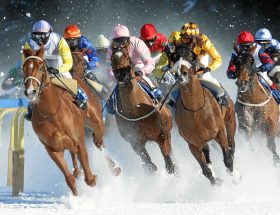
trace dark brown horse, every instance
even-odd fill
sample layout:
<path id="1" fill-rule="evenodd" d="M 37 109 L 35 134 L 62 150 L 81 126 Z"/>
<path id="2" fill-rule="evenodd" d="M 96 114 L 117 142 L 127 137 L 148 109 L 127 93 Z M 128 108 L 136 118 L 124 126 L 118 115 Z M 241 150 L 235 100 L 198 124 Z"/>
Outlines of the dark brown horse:
<path id="1" fill-rule="evenodd" d="M 279 108 L 277 102 L 273 99 L 272 95 L 259 81 L 260 76 L 256 67 L 252 53 L 253 53 L 256 47 L 253 47 L 246 52 L 239 52 L 236 65 L 237 65 L 238 78 L 237 83 L 238 87 L 237 100 L 235 105 L 239 123 L 239 128 L 241 132 L 245 134 L 249 142 L 254 134 L 262 133 L 266 136 L 268 149 L 272 152 L 274 165 L 276 166 L 280 166 L 280 162 L 278 154 L 276 152 L 275 137 L 279 132 Z"/>
<path id="2" fill-rule="evenodd" d="M 237 173 L 236 169 L 233 165 L 234 158 L 235 144 L 234 137 L 236 129 L 236 125 L 234 109 L 234 105 L 231 99 L 229 99 L 229 104 L 227 107 L 219 105 L 215 98 L 210 91 L 202 86 L 198 76 L 196 73 L 197 69 L 195 61 L 195 54 L 187 47 L 182 48 L 184 54 L 180 60 L 176 62 L 172 70 L 178 72 L 180 95 L 176 103 L 175 118 L 180 134 L 185 140 L 187 142 L 191 152 L 201 167 L 203 173 L 210 181 L 213 186 L 215 184 L 220 185 L 223 180 L 214 177 L 211 169 L 210 152 L 208 145 L 208 141 L 215 140 L 219 144 L 222 150 L 224 159 L 224 163 L 227 169 L 230 174 Z"/>
<path id="3" fill-rule="evenodd" d="M 99 96 L 97 96 L 97 93 L 95 89 L 88 83 L 87 82 L 85 70 L 85 61 L 84 56 L 87 50 L 88 49 L 84 49 L 80 51 L 71 52 L 73 60 L 73 66 L 71 70 L 72 77 L 78 81 L 80 82 L 80 81 L 87 85 L 90 89 L 86 88 L 87 89 L 86 93 L 92 97 L 93 97 L 96 116 L 99 120 L 98 121 L 99 125 L 94 128 L 94 132 L 96 129 L 97 131 L 101 129 L 102 131 L 102 137 L 97 137 L 97 140 L 101 138 L 102 140 L 102 144 L 97 145 L 98 148 L 103 152 L 104 152 L 105 158 L 107 162 L 112 173 L 116 176 L 120 174 L 121 170 L 121 169 L 115 161 L 111 159 L 111 156 L 110 156 L 108 151 L 106 151 L 103 143 L 104 129 L 105 125 L 102 116 L 102 108 Z M 72 153 L 71 153 L 74 169 L 74 175 L 78 175 L 80 171 L 79 171 L 76 159 L 76 154 Z M 95 141 L 95 133 L 93 133 L 93 137 Z"/>
<path id="4" fill-rule="evenodd" d="M 66 149 L 73 153 L 77 154 L 84 171 L 86 185 L 95 186 L 96 182 L 96 175 L 93 175 L 89 166 L 88 157 L 84 141 L 84 124 L 94 130 L 94 142 L 97 147 L 101 147 L 103 144 L 103 139 L 104 129 L 101 122 L 95 107 L 98 104 L 90 94 L 87 106 L 84 111 L 80 110 L 74 102 L 73 96 L 61 88 L 53 85 L 47 71 L 46 63 L 43 61 L 44 51 L 44 47 L 41 46 L 40 50 L 36 52 L 26 49 L 23 52 L 25 59 L 23 63 L 23 70 L 25 82 L 25 93 L 29 100 L 33 111 L 32 116 L 32 125 L 34 130 L 38 137 L 45 147 L 48 153 L 63 173 L 66 181 L 71 190 L 74 195 L 78 194 L 76 187 L 75 178 L 69 170 L 66 162 L 64 158 L 64 150 Z M 88 90 L 83 83 L 78 81 L 78 83 L 88 94 Z"/>
<path id="5" fill-rule="evenodd" d="M 141 158 L 143 162 L 143 167 L 145 171 L 153 172 L 157 170 L 156 166 L 152 161 L 145 147 L 146 142 L 150 140 L 157 142 L 164 158 L 166 169 L 168 173 L 174 173 L 174 165 L 170 156 L 172 152 L 171 143 L 171 138 L 172 118 L 170 110 L 165 105 L 161 110 L 159 107 L 139 85 L 135 76 L 130 59 L 127 48 L 123 48 L 122 50 L 114 50 L 111 58 L 113 71 L 117 81 L 118 86 L 116 110 L 116 121 L 121 135 L 126 141 L 130 143 L 133 149 Z"/>

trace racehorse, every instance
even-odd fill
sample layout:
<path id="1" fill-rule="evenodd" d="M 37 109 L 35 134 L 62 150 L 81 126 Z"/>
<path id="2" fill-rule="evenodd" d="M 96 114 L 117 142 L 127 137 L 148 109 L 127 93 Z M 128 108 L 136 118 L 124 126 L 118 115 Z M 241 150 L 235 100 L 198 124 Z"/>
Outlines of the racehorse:
<path id="1" fill-rule="evenodd" d="M 89 91 L 82 82 L 78 81 L 78 83 L 85 91 L 89 96 L 89 98 L 86 109 L 83 111 L 78 108 L 76 104 L 74 104 L 72 95 L 61 88 L 56 86 L 52 83 L 47 71 L 46 65 L 43 59 L 44 53 L 44 48 L 42 44 L 41 47 L 36 53 L 29 49 L 24 49 L 23 52 L 25 59 L 23 63 L 23 70 L 25 90 L 25 94 L 28 98 L 33 111 L 32 116 L 32 126 L 39 139 L 45 147 L 50 156 L 63 173 L 67 184 L 74 195 L 78 195 L 76 187 L 75 178 L 69 170 L 66 162 L 64 158 L 64 150 L 66 149 L 73 153 L 77 154 L 84 172 L 86 185 L 95 186 L 97 178 L 97 176 L 92 173 L 89 166 L 88 157 L 84 141 L 84 124 L 94 130 L 94 142 L 97 147 L 102 147 L 103 143 L 103 139 L 104 129 L 101 124 L 102 118 L 98 117 L 98 113 L 95 109 L 96 102 L 94 99 L 88 92 Z"/>
<path id="2" fill-rule="evenodd" d="M 231 99 L 229 99 L 229 104 L 227 107 L 219 105 L 212 93 L 201 85 L 199 77 L 197 73 L 196 56 L 189 47 L 176 47 L 176 55 L 179 56 L 178 60 L 172 68 L 172 71 L 177 72 L 180 94 L 176 102 L 175 119 L 180 134 L 185 140 L 187 142 L 191 152 L 201 167 L 203 173 L 210 181 L 212 185 L 219 185 L 222 183 L 222 179 L 214 176 L 211 169 L 210 150 L 207 142 L 214 140 L 219 144 L 222 150 L 225 165 L 229 174 L 237 176 L 237 169 L 233 166 L 234 161 L 235 143 L 234 137 L 236 129 L 236 125 L 234 109 L 234 105 Z"/>
<path id="3" fill-rule="evenodd" d="M 116 103 L 115 107 L 116 113 L 116 119 L 119 131 L 122 137 L 131 144 L 132 148 L 140 157 L 143 162 L 144 171 L 151 173 L 157 170 L 157 166 L 152 161 L 145 147 L 146 142 L 150 140 L 157 142 L 164 158 L 166 170 L 170 174 L 174 173 L 175 167 L 171 158 L 172 149 L 171 144 L 171 138 L 172 118 L 171 111 L 164 105 L 161 110 L 150 97 L 142 88 L 139 84 L 134 72 L 127 48 L 123 48 L 119 50 L 114 49 L 111 58 L 113 72 L 117 82 Z"/>
<path id="4" fill-rule="evenodd" d="M 252 136 L 256 133 L 262 133 L 266 136 L 268 149 L 272 152 L 274 165 L 276 166 L 280 166 L 280 162 L 279 157 L 276 151 L 275 137 L 279 132 L 279 108 L 277 102 L 273 98 L 271 92 L 262 85 L 259 80 L 262 75 L 258 74 L 258 70 L 256 67 L 252 53 L 256 47 L 252 47 L 246 52 L 240 52 L 236 51 L 238 54 L 236 63 L 238 78 L 237 84 L 238 86 L 237 100 L 235 105 L 239 123 L 239 127 L 240 131 L 244 133 L 250 142 Z"/>
<path id="5" fill-rule="evenodd" d="M 104 136 L 104 123 L 102 117 L 102 108 L 99 97 L 97 96 L 98 92 L 94 89 L 94 87 L 90 85 L 87 81 L 85 70 L 85 61 L 84 57 L 87 50 L 88 49 L 82 49 L 84 50 L 77 51 L 73 51 L 71 52 L 73 60 L 73 66 L 70 72 L 71 72 L 72 77 L 78 81 L 81 81 L 87 85 L 90 89 L 91 90 L 86 92 L 88 96 L 89 94 L 93 97 L 94 103 L 94 107 L 96 114 L 97 112 L 96 116 L 98 119 L 98 123 L 100 123 L 100 125 L 96 129 L 100 128 L 102 129 L 102 133 Z M 110 158 L 109 152 L 105 151 L 103 141 L 103 136 L 101 137 L 97 137 L 102 139 L 102 144 L 97 145 L 98 148 L 105 153 L 105 157 L 111 171 L 116 176 L 120 174 L 121 170 L 121 169 L 115 161 Z M 79 171 L 76 159 L 76 157 L 74 153 L 72 153 L 72 157 L 74 169 L 74 175 L 79 175 L 80 171 Z"/>

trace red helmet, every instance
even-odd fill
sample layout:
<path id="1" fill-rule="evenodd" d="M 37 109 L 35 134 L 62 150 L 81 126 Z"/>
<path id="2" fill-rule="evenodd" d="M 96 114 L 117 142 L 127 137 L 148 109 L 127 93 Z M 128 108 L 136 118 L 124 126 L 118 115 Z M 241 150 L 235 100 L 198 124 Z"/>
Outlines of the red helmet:
<path id="1" fill-rule="evenodd" d="M 157 34 L 155 26 L 152 24 L 145 24 L 141 27 L 140 34 L 142 35 L 139 37 L 143 40 L 149 40 L 151 39 Z"/>
<path id="2" fill-rule="evenodd" d="M 244 31 L 240 33 L 237 39 L 237 44 L 240 45 L 238 44 L 249 43 L 254 43 L 254 37 L 250 32 Z"/>
<path id="3" fill-rule="evenodd" d="M 75 25 L 73 24 L 69 24 L 71 25 L 67 26 L 64 32 L 64 37 L 65 39 L 72 38 L 76 38 L 81 37 L 81 33 L 79 28 Z"/>

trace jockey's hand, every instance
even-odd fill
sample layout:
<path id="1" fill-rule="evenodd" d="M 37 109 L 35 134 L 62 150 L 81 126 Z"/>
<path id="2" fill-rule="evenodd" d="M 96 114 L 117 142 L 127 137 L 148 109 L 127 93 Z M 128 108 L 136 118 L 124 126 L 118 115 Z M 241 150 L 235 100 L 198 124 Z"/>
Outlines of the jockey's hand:
<path id="1" fill-rule="evenodd" d="M 271 76 L 271 80 L 278 85 L 280 84 L 280 72 L 276 72 L 272 78 Z"/>
<path id="2" fill-rule="evenodd" d="M 198 69 L 197 74 L 204 74 L 211 71 L 212 70 L 208 67 L 204 67 L 206 68 L 202 67 Z"/>
<path id="3" fill-rule="evenodd" d="M 48 67 L 47 70 L 48 72 L 55 75 L 59 74 L 59 70 L 52 67 Z"/>
<path id="4" fill-rule="evenodd" d="M 140 70 L 134 72 L 135 76 L 139 77 L 143 76 L 143 72 Z"/>

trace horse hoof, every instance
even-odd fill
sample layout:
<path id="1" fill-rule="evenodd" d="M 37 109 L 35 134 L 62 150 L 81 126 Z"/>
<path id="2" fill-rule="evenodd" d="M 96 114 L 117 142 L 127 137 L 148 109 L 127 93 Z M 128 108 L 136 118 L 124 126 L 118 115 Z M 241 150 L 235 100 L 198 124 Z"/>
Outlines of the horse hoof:
<path id="1" fill-rule="evenodd" d="M 235 166 L 233 167 L 233 171 L 231 171 L 228 169 L 226 170 L 229 175 L 232 176 L 232 180 L 233 184 L 237 185 L 240 181 L 242 178 L 241 174 L 239 173 L 238 168 L 239 167 Z"/>
<path id="2" fill-rule="evenodd" d="M 216 178 L 215 177 L 213 181 L 211 181 L 211 185 L 217 186 L 221 186 L 223 182 L 223 180 L 217 177 Z"/>
<path id="3" fill-rule="evenodd" d="M 166 166 L 166 170 L 168 174 L 175 174 L 175 166 L 173 164 L 171 165 Z"/>
<path id="4" fill-rule="evenodd" d="M 94 187 L 96 185 L 97 175 L 91 175 L 93 176 L 89 179 L 85 179 L 86 184 L 89 186 Z"/>
<path id="5" fill-rule="evenodd" d="M 154 172 L 158 170 L 156 165 L 152 163 L 148 163 L 150 164 L 142 164 L 142 166 L 144 170 L 146 173 L 150 173 Z"/>
<path id="6" fill-rule="evenodd" d="M 73 172 L 74 177 L 77 178 L 81 176 L 82 174 L 80 170 L 78 169 L 74 169 Z"/>
<path id="7" fill-rule="evenodd" d="M 121 168 L 117 165 L 113 166 L 115 167 L 111 167 L 111 171 L 114 176 L 116 176 L 120 175 L 121 171 Z"/>

